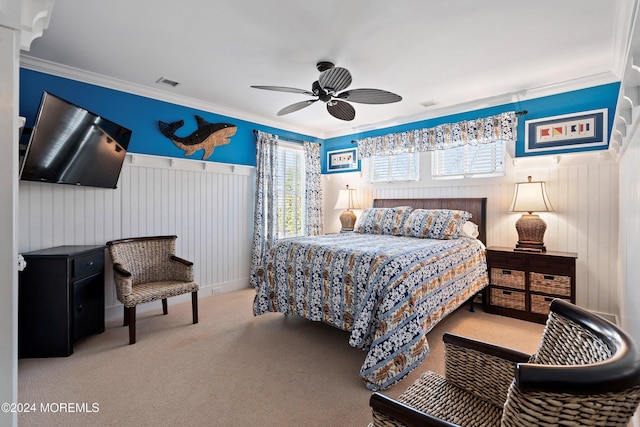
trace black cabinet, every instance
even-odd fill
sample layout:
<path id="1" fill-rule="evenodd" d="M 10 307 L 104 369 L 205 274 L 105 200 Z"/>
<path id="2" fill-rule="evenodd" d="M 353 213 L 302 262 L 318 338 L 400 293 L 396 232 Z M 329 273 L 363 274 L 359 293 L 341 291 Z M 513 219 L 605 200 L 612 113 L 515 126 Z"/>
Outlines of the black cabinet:
<path id="1" fill-rule="evenodd" d="M 73 342 L 89 334 L 104 332 L 104 272 L 105 246 L 60 246 L 22 254 L 26 262 L 26 267 L 19 275 L 18 340 L 19 358 L 35 357 L 68 356 L 73 353 Z"/>

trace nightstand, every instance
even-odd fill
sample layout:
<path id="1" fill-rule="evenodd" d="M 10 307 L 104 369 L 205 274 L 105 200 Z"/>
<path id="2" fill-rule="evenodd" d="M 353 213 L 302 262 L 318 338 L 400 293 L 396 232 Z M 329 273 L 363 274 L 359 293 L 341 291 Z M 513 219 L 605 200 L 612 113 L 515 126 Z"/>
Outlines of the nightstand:
<path id="1" fill-rule="evenodd" d="M 489 287 L 487 288 L 486 307 L 486 312 L 542 323 L 546 322 L 548 315 L 550 302 L 555 298 L 561 298 L 575 304 L 575 266 L 577 254 L 565 252 L 535 252 L 517 251 L 511 248 L 499 247 L 488 247 L 487 252 L 487 260 L 489 272 Z"/>

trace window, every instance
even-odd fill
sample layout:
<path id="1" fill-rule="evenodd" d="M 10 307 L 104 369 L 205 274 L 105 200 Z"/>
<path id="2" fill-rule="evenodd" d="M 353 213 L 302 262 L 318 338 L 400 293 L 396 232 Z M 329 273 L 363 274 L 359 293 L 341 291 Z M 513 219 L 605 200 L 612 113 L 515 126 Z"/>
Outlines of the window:
<path id="1" fill-rule="evenodd" d="M 301 146 L 288 145 L 280 142 L 278 149 L 278 174 L 277 178 L 278 192 L 278 199 L 277 203 L 278 213 L 278 238 L 284 238 L 295 237 L 304 235 L 303 213 L 305 196 L 305 165 L 304 152 Z"/>
<path id="2" fill-rule="evenodd" d="M 403 153 L 385 156 L 373 156 L 367 159 L 364 163 L 364 172 L 365 176 L 369 182 L 385 182 L 418 180 L 418 167 L 419 153 L 413 152 L 411 153 Z"/>
<path id="3" fill-rule="evenodd" d="M 453 148 L 433 151 L 431 154 L 431 175 L 435 178 L 452 178 L 475 177 L 501 176 L 505 175 L 505 145 L 504 141 L 500 140 L 492 143 L 473 145 L 465 145 Z"/>

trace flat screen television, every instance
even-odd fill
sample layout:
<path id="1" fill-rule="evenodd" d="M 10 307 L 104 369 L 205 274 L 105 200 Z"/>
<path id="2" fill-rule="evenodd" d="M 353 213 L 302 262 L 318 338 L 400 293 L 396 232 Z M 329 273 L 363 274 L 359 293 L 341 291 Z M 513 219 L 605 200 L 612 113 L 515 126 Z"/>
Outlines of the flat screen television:
<path id="1" fill-rule="evenodd" d="M 20 171 L 20 180 L 55 183 L 106 188 L 116 188 L 132 132 L 128 129 L 50 93 L 44 91 Z"/>

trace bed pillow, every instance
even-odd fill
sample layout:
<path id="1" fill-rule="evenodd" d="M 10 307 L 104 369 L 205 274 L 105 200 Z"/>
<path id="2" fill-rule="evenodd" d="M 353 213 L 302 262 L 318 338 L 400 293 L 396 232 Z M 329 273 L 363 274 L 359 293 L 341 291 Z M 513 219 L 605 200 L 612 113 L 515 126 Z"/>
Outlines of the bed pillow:
<path id="1" fill-rule="evenodd" d="M 457 238 L 462 227 L 472 215 L 468 212 L 459 210 L 435 209 L 418 209 L 411 212 L 405 223 L 405 235 L 413 237 L 445 240 Z"/>
<path id="2" fill-rule="evenodd" d="M 411 206 L 402 206 L 391 208 L 364 208 L 355 226 L 354 231 L 358 233 L 374 234 L 403 235 L 405 223 L 412 210 Z"/>
<path id="3" fill-rule="evenodd" d="M 466 221 L 463 225 L 460 230 L 460 236 L 473 238 L 477 238 L 479 235 L 479 230 L 478 225 L 470 221 Z"/>

